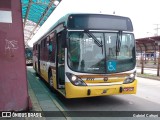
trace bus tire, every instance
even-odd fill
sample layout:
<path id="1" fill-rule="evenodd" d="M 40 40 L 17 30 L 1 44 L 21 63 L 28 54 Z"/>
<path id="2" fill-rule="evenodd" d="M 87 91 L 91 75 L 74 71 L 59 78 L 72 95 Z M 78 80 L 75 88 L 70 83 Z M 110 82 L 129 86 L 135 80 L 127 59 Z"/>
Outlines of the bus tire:
<path id="1" fill-rule="evenodd" d="M 48 76 L 48 81 L 50 88 L 53 88 L 53 79 L 52 72 L 50 70 Z"/>
<path id="2" fill-rule="evenodd" d="M 38 76 L 37 69 L 37 65 L 35 63 L 35 70 L 36 76 Z"/>

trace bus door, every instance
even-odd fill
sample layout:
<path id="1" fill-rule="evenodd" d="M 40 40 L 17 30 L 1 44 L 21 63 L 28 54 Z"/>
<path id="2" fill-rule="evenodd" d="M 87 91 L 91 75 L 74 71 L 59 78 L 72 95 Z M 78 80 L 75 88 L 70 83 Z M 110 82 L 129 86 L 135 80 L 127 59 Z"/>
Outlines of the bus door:
<path id="1" fill-rule="evenodd" d="M 48 44 L 49 45 L 48 48 L 48 58 L 50 63 L 53 63 L 52 70 L 53 84 L 53 86 L 56 90 L 57 86 L 56 78 L 57 79 L 56 75 L 57 77 L 56 72 L 57 68 L 56 67 L 56 59 L 57 53 L 57 49 L 56 45 L 57 47 L 56 33 L 54 32 L 49 35 L 51 36 L 47 38 Z M 51 82 L 50 84 L 52 84 Z"/>
<path id="2" fill-rule="evenodd" d="M 65 48 L 63 46 L 64 43 L 62 42 L 64 42 L 62 38 L 63 38 L 62 33 L 58 33 L 57 38 L 58 47 L 57 52 L 57 63 L 56 61 L 57 65 L 57 88 L 60 88 L 58 89 L 63 88 L 64 88 L 65 82 L 65 66 L 64 68 L 65 64 L 64 66 L 65 60 Z"/>
<path id="3" fill-rule="evenodd" d="M 40 44 L 38 44 L 38 72 L 40 75 Z"/>

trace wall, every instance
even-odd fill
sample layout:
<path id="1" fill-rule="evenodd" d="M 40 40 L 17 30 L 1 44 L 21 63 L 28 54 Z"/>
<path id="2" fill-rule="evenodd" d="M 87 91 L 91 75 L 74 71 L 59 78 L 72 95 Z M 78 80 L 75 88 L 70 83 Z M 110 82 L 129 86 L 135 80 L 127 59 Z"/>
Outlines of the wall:
<path id="1" fill-rule="evenodd" d="M 28 93 L 26 73 L 25 58 L 24 49 L 23 28 L 21 10 L 21 5 L 20 0 L 0 0 L 0 111 L 20 111 L 28 109 Z"/>

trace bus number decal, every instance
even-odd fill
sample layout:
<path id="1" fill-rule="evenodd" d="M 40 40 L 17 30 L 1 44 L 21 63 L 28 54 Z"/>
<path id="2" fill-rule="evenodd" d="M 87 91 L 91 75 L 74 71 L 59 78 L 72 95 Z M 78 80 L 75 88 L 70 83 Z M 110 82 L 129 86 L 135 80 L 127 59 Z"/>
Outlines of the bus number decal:
<path id="1" fill-rule="evenodd" d="M 94 78 L 86 78 L 86 81 L 94 81 Z"/>

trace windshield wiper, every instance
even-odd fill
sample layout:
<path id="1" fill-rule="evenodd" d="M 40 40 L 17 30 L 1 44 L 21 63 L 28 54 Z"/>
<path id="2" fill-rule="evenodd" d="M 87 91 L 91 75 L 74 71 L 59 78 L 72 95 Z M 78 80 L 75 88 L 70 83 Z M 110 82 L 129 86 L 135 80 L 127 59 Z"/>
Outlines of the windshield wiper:
<path id="1" fill-rule="evenodd" d="M 118 56 L 120 51 L 121 44 L 122 38 L 122 31 L 119 31 L 118 35 L 117 33 L 116 46 L 116 56 Z"/>
<path id="2" fill-rule="evenodd" d="M 103 47 L 102 42 L 101 40 L 101 42 L 91 33 L 87 30 L 85 30 L 85 31 L 89 37 L 93 38 L 95 43 L 100 47 Z"/>

